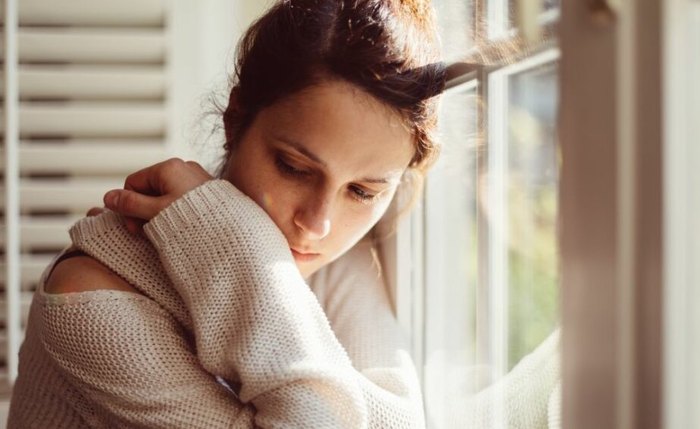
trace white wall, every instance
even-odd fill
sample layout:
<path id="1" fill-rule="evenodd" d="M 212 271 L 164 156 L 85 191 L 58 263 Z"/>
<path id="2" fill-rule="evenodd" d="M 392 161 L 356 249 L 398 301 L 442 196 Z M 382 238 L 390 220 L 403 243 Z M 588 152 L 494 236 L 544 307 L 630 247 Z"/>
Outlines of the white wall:
<path id="1" fill-rule="evenodd" d="M 700 57 L 697 53 L 700 42 L 700 1 L 682 0 L 665 0 L 664 59 L 664 70 L 665 186 L 665 250 L 664 306 L 665 310 L 664 349 L 664 427 L 671 429 L 700 427 L 700 408 L 695 404 L 700 391 L 700 315 L 696 308 L 700 298 L 700 265 L 697 261 L 700 257 L 700 196 L 697 189 L 700 185 L 700 148 L 697 137 L 700 133 L 700 87 L 697 78 L 700 74 Z"/>
<path id="2" fill-rule="evenodd" d="M 216 108 L 208 98 L 215 95 L 223 102 L 227 100 L 228 79 L 233 67 L 235 56 L 235 47 L 239 39 L 251 23 L 266 10 L 272 0 L 201 0 L 194 2 L 190 0 L 175 0 L 173 4 L 173 23 L 172 70 L 173 94 L 172 105 L 174 122 L 171 129 L 174 154 L 189 159 L 195 159 L 206 164 L 210 163 L 215 155 L 210 149 L 216 151 L 223 142 L 219 136 L 209 136 L 214 124 L 209 122 L 217 118 L 214 116 L 206 116 L 206 112 L 213 112 Z"/>

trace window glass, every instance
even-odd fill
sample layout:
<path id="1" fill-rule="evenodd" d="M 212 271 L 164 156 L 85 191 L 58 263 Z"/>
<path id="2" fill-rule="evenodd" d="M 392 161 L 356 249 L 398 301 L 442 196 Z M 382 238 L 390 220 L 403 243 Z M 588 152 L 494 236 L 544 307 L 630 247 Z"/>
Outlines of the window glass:
<path id="1" fill-rule="evenodd" d="M 556 328 L 559 320 L 558 235 L 558 184 L 560 164 L 555 124 L 558 102 L 557 44 L 549 38 L 546 46 L 528 46 L 527 52 L 501 51 L 502 45 L 520 49 L 521 44 L 512 28 L 514 5 L 513 0 L 491 0 L 482 3 L 466 0 L 436 0 L 445 60 L 478 62 L 482 51 L 488 64 L 476 64 L 475 72 L 457 79 L 462 84 L 451 89 L 442 97 L 440 113 L 440 139 L 443 145 L 440 159 L 427 177 L 422 211 L 413 216 L 412 245 L 421 249 L 413 253 L 411 291 L 414 342 L 422 352 L 416 359 L 422 379 L 429 428 L 444 429 L 471 427 L 531 427 L 521 410 L 535 400 L 545 420 L 549 396 L 556 397 L 558 358 Z M 540 22 L 547 25 L 558 18 L 559 0 L 544 0 Z M 520 363 L 537 361 L 549 375 L 531 383 L 533 369 Z M 534 353 L 537 359 L 522 359 Z"/>
<path id="2" fill-rule="evenodd" d="M 428 420 L 441 423 L 435 427 L 459 427 L 455 414 L 462 406 L 465 399 L 483 386 L 480 382 L 480 364 L 476 341 L 478 274 L 478 164 L 479 142 L 476 130 L 476 93 L 473 89 L 456 91 L 444 97 L 441 108 L 443 149 L 438 164 L 426 184 L 425 226 L 426 246 L 425 256 L 426 268 L 425 293 L 425 338 L 426 354 L 424 373 Z"/>
<path id="3" fill-rule="evenodd" d="M 557 68 L 552 64 L 509 76 L 508 113 L 508 177 L 507 183 L 508 213 L 508 283 L 509 287 L 508 312 L 508 368 L 512 368 L 524 355 L 532 351 L 555 328 L 558 312 L 558 253 L 557 238 L 558 162 L 555 126 L 557 99 Z"/>

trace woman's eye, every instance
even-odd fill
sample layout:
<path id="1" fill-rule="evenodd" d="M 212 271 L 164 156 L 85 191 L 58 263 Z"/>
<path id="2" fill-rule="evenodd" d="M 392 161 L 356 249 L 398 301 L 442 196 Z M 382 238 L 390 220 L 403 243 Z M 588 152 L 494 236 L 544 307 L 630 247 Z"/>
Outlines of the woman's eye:
<path id="1" fill-rule="evenodd" d="M 307 176 L 311 173 L 309 171 L 297 168 L 292 165 L 279 156 L 275 156 L 275 163 L 279 171 L 284 174 L 295 177 L 303 177 Z"/>
<path id="2" fill-rule="evenodd" d="M 360 201 L 360 202 L 369 203 L 373 202 L 377 198 L 378 194 L 369 193 L 360 187 L 352 185 L 350 186 L 350 190 L 354 198 Z"/>

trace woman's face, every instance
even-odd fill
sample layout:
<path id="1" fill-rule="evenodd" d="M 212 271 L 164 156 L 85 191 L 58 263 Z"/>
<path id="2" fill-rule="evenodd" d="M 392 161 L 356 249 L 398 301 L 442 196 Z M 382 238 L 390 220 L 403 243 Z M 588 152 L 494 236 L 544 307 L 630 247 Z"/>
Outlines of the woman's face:
<path id="1" fill-rule="evenodd" d="M 367 233 L 385 212 L 414 153 L 411 134 L 398 114 L 359 88 L 342 81 L 329 81 L 294 94 L 260 111 L 233 152 L 224 171 L 224 177 L 263 208 L 284 234 L 302 275 L 307 277 L 345 252 Z"/>

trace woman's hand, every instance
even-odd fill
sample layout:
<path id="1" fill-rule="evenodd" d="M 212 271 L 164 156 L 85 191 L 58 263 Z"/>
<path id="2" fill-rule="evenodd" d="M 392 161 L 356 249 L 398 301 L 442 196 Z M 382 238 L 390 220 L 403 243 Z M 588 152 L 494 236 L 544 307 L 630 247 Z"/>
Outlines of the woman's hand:
<path id="1" fill-rule="evenodd" d="M 105 209 L 104 208 L 96 207 L 92 207 L 87 211 L 86 216 L 89 217 L 97 216 L 103 213 Z"/>
<path id="2" fill-rule="evenodd" d="M 105 194 L 103 200 L 106 207 L 125 216 L 127 221 L 126 226 L 131 233 L 141 233 L 142 225 L 154 217 L 161 211 L 185 193 L 214 178 L 196 162 L 173 158 L 168 160 L 140 170 L 128 176 L 125 181 L 124 189 L 111 190 Z"/>

